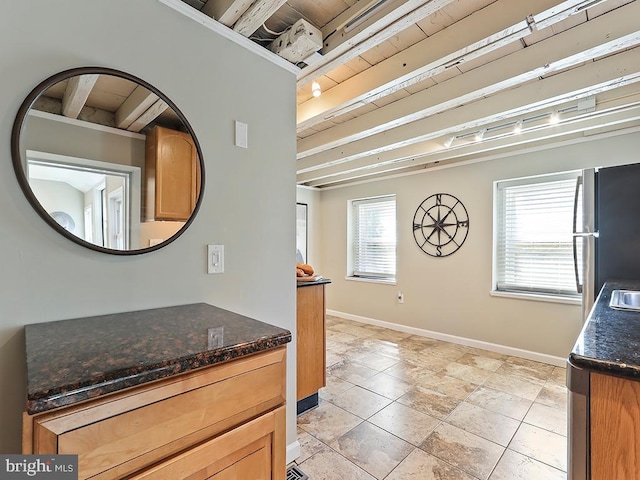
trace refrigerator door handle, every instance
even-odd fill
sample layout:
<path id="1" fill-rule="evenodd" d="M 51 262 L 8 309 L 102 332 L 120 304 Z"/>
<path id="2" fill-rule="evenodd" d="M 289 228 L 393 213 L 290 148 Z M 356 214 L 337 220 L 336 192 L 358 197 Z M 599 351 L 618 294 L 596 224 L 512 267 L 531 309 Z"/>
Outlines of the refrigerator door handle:
<path id="1" fill-rule="evenodd" d="M 583 182 L 583 178 L 581 174 L 576 180 L 576 185 L 574 199 L 573 221 L 572 230 L 573 234 L 572 238 L 573 260 L 577 294 L 578 293 L 583 293 L 583 286 L 580 280 L 577 250 L 577 240 L 578 236 L 582 236 L 577 231 L 577 219 L 579 199 L 580 190 L 581 190 Z"/>

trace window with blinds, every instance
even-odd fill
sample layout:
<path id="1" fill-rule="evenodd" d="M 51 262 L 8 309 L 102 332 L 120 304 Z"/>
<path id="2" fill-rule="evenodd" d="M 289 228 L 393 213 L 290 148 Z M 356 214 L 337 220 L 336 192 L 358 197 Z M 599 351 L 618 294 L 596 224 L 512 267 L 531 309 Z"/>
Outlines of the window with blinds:
<path id="1" fill-rule="evenodd" d="M 577 297 L 572 240 L 572 234 L 577 172 L 567 173 L 496 182 L 495 189 L 494 285 L 495 291 L 541 294 L 566 297 Z"/>
<path id="2" fill-rule="evenodd" d="M 396 273 L 396 202 L 395 195 L 355 200 L 351 200 L 350 231 L 350 252 L 348 276 L 389 281 L 395 281 Z"/>

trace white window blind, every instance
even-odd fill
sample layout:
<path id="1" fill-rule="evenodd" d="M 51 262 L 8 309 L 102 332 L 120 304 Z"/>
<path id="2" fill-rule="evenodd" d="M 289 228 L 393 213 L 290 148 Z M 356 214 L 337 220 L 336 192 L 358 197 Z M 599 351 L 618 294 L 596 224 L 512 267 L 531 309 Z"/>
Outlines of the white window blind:
<path id="1" fill-rule="evenodd" d="M 516 292 L 565 296 L 577 296 L 573 256 L 572 235 L 574 205 L 577 171 L 569 173 L 500 182 L 496 183 L 496 224 L 494 274 L 496 291 Z"/>
<path id="2" fill-rule="evenodd" d="M 351 262 L 352 270 L 348 275 L 356 277 L 373 278 L 389 280 L 395 280 L 396 270 L 396 204 L 395 195 L 372 198 L 351 201 Z"/>

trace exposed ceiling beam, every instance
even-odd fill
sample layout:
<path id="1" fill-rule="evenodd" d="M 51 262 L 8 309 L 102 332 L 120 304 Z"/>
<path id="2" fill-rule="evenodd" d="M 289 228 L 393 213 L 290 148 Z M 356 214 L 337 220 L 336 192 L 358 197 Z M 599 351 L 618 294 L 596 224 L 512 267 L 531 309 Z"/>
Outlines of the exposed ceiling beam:
<path id="1" fill-rule="evenodd" d="M 395 10 L 388 13 L 382 18 L 375 16 L 363 25 L 357 32 L 341 43 L 334 45 L 331 51 L 324 52 L 321 60 L 304 68 L 299 72 L 297 86 L 299 88 L 311 82 L 316 78 L 325 74 L 342 64 L 358 56 L 384 41 L 390 38 L 414 24 L 431 15 L 454 1 L 454 0 L 405 0 L 394 4 L 399 5 Z"/>
<path id="2" fill-rule="evenodd" d="M 327 55 L 337 48 L 343 49 L 357 45 L 363 39 L 387 27 L 411 12 L 432 2 L 432 0 L 384 0 L 356 26 L 349 28 L 349 22 L 344 22 L 334 31 L 329 31 L 328 27 L 323 28 L 323 37 L 324 41 L 321 53 Z M 357 13 L 354 16 L 362 15 L 360 2 L 358 2 L 344 13 L 349 13 L 355 8 Z M 378 2 L 369 2 L 375 4 Z"/>
<path id="3" fill-rule="evenodd" d="M 508 0 L 498 0 L 382 62 L 348 79 L 323 93 L 320 97 L 312 98 L 298 106 L 297 115 L 298 132 L 330 118 L 337 112 L 344 113 L 359 106 L 364 102 L 371 102 L 434 76 L 459 63 L 467 62 L 531 34 L 530 26 L 525 20 L 528 14 L 536 21 L 536 25 L 547 27 L 565 19 L 576 11 L 576 1 L 542 0 L 533 3 Z"/>
<path id="4" fill-rule="evenodd" d="M 640 41 L 636 18 L 640 17 L 640 2 L 636 2 L 625 8 L 621 8 L 537 43 L 529 47 L 506 56 L 369 113 L 322 131 L 298 141 L 298 159 L 302 158 L 447 110 L 482 98 L 497 92 L 579 64 L 585 61 L 636 46 Z"/>
<path id="5" fill-rule="evenodd" d="M 115 113 L 115 122 L 117 128 L 126 129 L 137 119 L 153 105 L 159 97 L 141 85 L 138 85 L 128 98 L 125 100 Z"/>
<path id="6" fill-rule="evenodd" d="M 203 7 L 201 11 L 226 26 L 231 27 L 252 4 L 254 0 L 208 0 Z"/>
<path id="7" fill-rule="evenodd" d="M 284 4 L 286 0 L 256 0 L 240 17 L 233 27 L 233 30 L 246 37 L 251 35 L 270 17 Z"/>
<path id="8" fill-rule="evenodd" d="M 541 146 L 552 141 L 556 142 L 572 138 L 577 139 L 600 133 L 626 129 L 639 126 L 640 120 L 640 106 L 634 106 L 619 112 L 615 111 L 592 117 L 584 117 L 568 123 L 551 128 L 537 130 L 520 135 L 516 140 L 512 137 L 495 139 L 481 144 L 472 144 L 450 151 L 443 150 L 440 144 L 430 140 L 429 150 L 421 156 L 413 157 L 404 161 L 399 161 L 362 170 L 346 171 L 336 175 L 312 181 L 298 182 L 310 186 L 321 186 L 325 187 L 340 183 L 359 181 L 382 175 L 387 176 L 401 171 L 422 170 L 431 165 L 437 164 L 441 165 L 467 161 L 484 157 L 486 159 L 494 158 L 496 154 L 504 155 L 508 152 L 522 151 L 537 145 Z"/>
<path id="9" fill-rule="evenodd" d="M 168 108 L 168 104 L 162 100 L 158 98 L 153 105 L 149 108 L 126 129 L 133 132 L 138 132 L 161 114 Z"/>
<path id="10" fill-rule="evenodd" d="M 362 158 L 348 163 L 331 166 L 297 175 L 297 182 L 309 185 L 316 185 L 332 182 L 336 179 L 356 178 L 374 172 L 378 173 L 417 164 L 417 160 L 429 156 L 431 161 L 441 161 L 464 151 L 480 151 L 487 148 L 488 141 L 479 142 L 473 141 L 473 131 L 460 132 L 467 140 L 462 140 L 463 145 L 454 144 L 450 149 L 445 146 L 445 140 L 451 138 L 451 133 L 446 133 L 412 145 L 370 157 Z M 548 109 L 529 112 L 527 116 L 516 116 L 496 122 L 484 124 L 483 127 L 496 132 L 498 140 L 493 139 L 492 134 L 488 134 L 487 139 L 491 141 L 490 145 L 516 143 L 536 132 L 551 128 L 555 131 L 559 131 L 560 127 L 565 128 L 567 124 L 590 120 L 595 126 L 602 122 L 605 115 L 620 114 L 614 123 L 625 119 L 624 115 L 640 105 L 640 94 L 636 83 L 603 92 L 597 95 L 597 105 L 595 111 L 586 113 L 577 111 L 563 115 L 563 122 L 559 125 L 551 127 L 547 118 L 541 117 L 538 121 L 526 122 L 526 127 L 520 135 L 507 135 L 512 132 L 516 121 L 531 116 L 535 117 L 547 112 Z M 551 107 L 561 110 L 576 104 L 572 101 Z M 569 122 L 565 122 L 568 115 L 572 117 Z M 548 132 L 543 135 L 550 135 L 554 132 Z M 548 138 L 541 136 L 536 139 Z M 505 128 L 498 129 L 498 125 Z M 528 126 L 533 123 L 533 127 Z"/>
<path id="11" fill-rule="evenodd" d="M 589 63 L 535 82 L 528 83 L 460 107 L 378 134 L 297 161 L 297 169 L 299 173 L 358 159 L 403 147 L 445 134 L 454 130 L 464 130 L 509 117 L 516 114 L 521 115 L 534 110 L 636 82 L 640 79 L 640 47 Z"/>
<path id="12" fill-rule="evenodd" d="M 84 75 L 81 75 L 70 78 L 64 93 L 62 101 L 62 114 L 67 117 L 72 118 L 77 118 L 80 112 L 86 103 L 87 99 L 99 76 L 96 74 L 88 74 Z"/>

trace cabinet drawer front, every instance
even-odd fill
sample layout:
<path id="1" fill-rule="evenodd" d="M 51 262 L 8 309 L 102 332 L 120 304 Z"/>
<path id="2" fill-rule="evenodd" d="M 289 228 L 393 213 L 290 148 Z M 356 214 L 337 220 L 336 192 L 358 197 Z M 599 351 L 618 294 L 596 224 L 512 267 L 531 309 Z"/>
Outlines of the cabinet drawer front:
<path id="1" fill-rule="evenodd" d="M 60 417 L 40 422 L 36 419 L 34 437 L 47 440 L 47 445 L 56 444 L 52 439 L 57 440 L 57 453 L 79 454 L 79 478 L 113 479 L 124 476 L 161 460 L 284 403 L 285 356 L 283 351 L 276 357 L 279 361 L 246 371 L 233 371 L 233 375 L 183 392 L 178 391 L 168 398 L 162 398 L 150 403 L 119 408 L 119 404 L 132 402 L 126 397 L 95 408 L 114 412 L 109 417 L 89 420 L 91 408 Z M 176 386 L 170 385 L 167 389 L 176 390 Z"/>
<path id="2" fill-rule="evenodd" d="M 275 472 L 274 467 L 282 462 L 275 456 L 284 456 L 284 448 L 278 431 L 285 428 L 285 407 L 280 407 L 220 436 L 212 439 L 143 472 L 134 476 L 129 480 L 169 479 L 174 480 L 236 479 L 269 480 L 278 478 L 282 472 Z"/>

